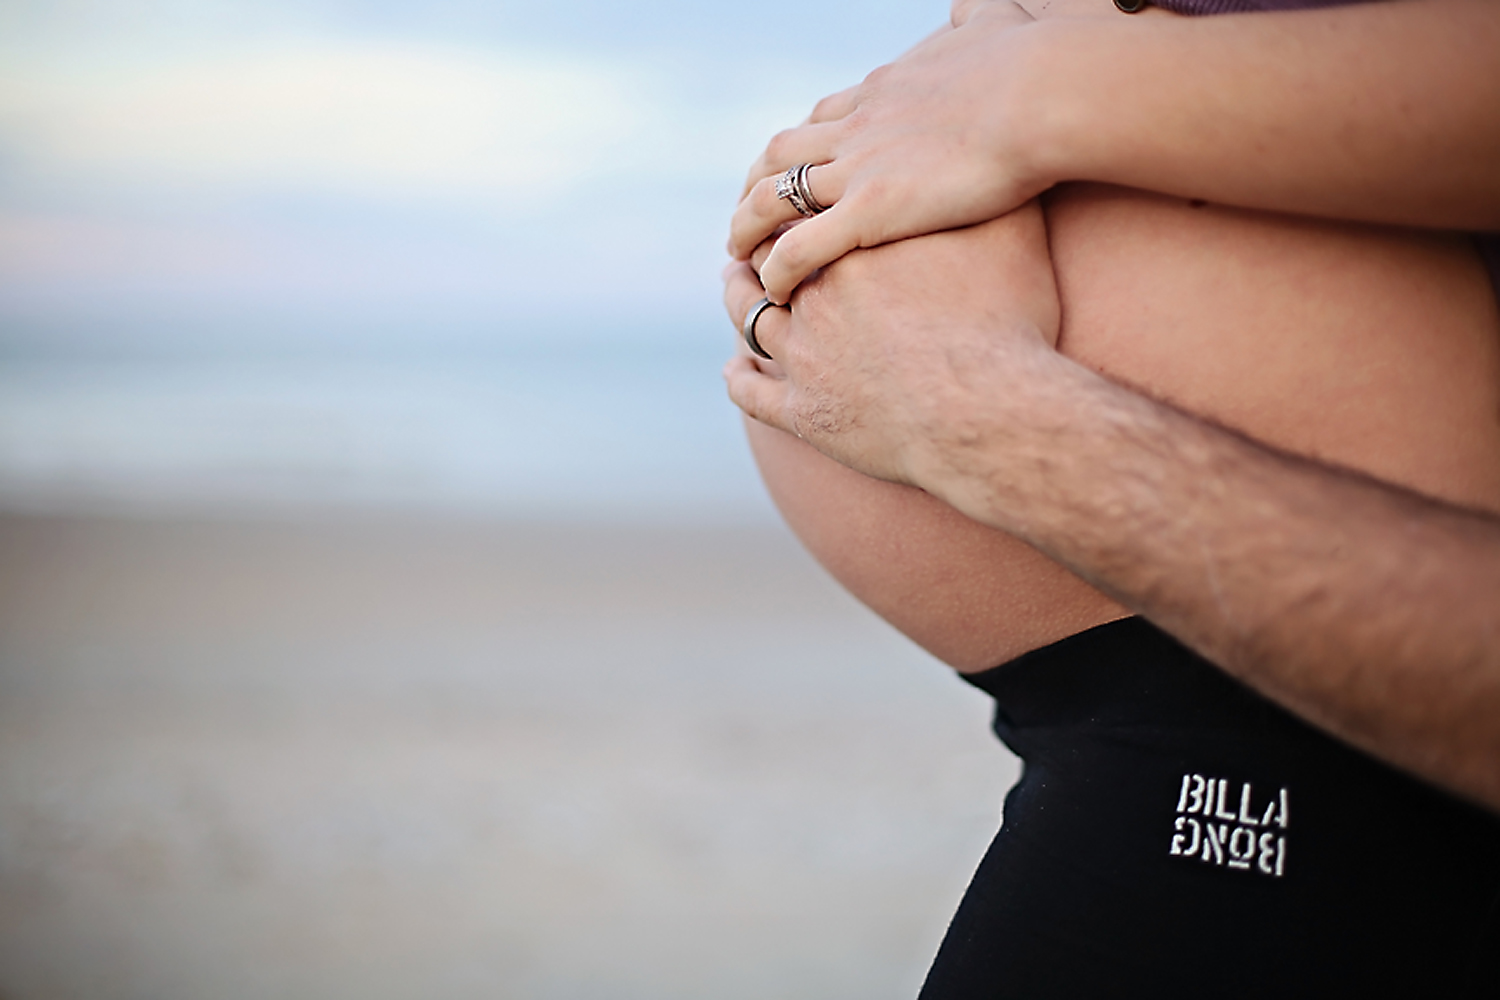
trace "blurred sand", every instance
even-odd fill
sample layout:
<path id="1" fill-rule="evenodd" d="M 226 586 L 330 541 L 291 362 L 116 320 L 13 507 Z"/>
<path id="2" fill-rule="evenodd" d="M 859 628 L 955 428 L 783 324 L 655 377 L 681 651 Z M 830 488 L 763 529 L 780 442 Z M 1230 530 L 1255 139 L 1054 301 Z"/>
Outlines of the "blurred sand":
<path id="1" fill-rule="evenodd" d="M 684 529 L 430 523 L 200 524 L 0 517 L 0 997 L 183 1000 L 257 998 L 910 998 L 993 828 L 1015 765 L 987 732 L 988 703 L 833 586 L 780 528 Z"/>

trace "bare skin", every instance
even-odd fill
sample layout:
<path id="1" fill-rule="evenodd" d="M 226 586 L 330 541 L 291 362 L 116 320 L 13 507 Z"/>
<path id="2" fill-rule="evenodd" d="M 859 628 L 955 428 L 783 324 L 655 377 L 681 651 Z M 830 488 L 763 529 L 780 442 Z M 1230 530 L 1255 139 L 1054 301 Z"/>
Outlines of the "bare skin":
<path id="1" fill-rule="evenodd" d="M 1500 129 L 1500 59 L 1500 7 L 1488 0 L 1411 0 L 1282 13 L 1179 18 L 1154 9 L 1126 16 L 1101 0 L 958 0 L 953 30 L 937 33 L 857 86 L 821 101 L 806 124 L 776 136 L 751 171 L 749 193 L 731 221 L 730 253 L 741 260 L 794 211 L 774 194 L 774 176 L 793 164 L 813 163 L 809 181 L 819 202 L 833 207 L 780 242 L 761 272 L 770 298 L 781 303 L 805 275 L 849 250 L 995 218 L 1059 182 L 1085 179 L 1247 207 L 1378 223 L 1500 230 Z"/>
<path id="2" fill-rule="evenodd" d="M 747 419 L 746 431 L 764 480 L 783 517 L 807 548 L 848 590 L 929 651 L 959 669 L 980 669 L 1128 612 L 1011 535 L 978 524 L 920 490 L 867 477 L 833 461 L 784 432 Z M 1040 205 L 1029 205 L 999 221 L 931 239 L 953 247 L 948 260 L 962 266 L 937 288 L 946 299 L 962 301 L 970 314 L 999 319 L 1017 308 L 1036 321 L 1050 343 L 1056 343 L 1061 319 Z M 954 288 L 956 274 L 968 278 Z"/>
<path id="3" fill-rule="evenodd" d="M 1047 213 L 1061 302 L 1060 351 L 1102 374 L 1282 448 L 1362 471 L 1439 498 L 1500 511 L 1500 323 L 1487 277 L 1464 238 L 1274 217 L 1096 186 L 1074 186 L 1049 201 Z M 1129 611 L 1015 537 L 978 524 L 920 490 L 856 474 L 781 431 L 751 421 L 747 432 L 769 489 L 792 529 L 843 585 L 929 651 L 961 670 L 980 670 Z M 998 312 L 1006 291 L 1023 282 L 1000 274 L 996 245 L 1035 242 L 1036 232 L 1022 218 L 1006 217 L 964 264 L 989 279 L 949 293 L 968 296 L 975 313 Z M 902 252 L 917 253 L 922 242 L 910 240 Z"/>
<path id="4" fill-rule="evenodd" d="M 974 231 L 958 231 L 845 257 L 798 292 L 791 312 L 773 311 L 760 340 L 784 365 L 784 377 L 769 375 L 743 356 L 725 367 L 731 397 L 762 424 L 795 431 L 827 456 L 880 479 L 919 485 L 958 512 L 1025 540 L 1174 634 L 1230 673 L 1335 735 L 1449 789 L 1500 811 L 1500 558 L 1500 518 L 1267 447 L 1106 380 L 1050 347 L 1046 315 L 993 315 L 993 300 L 977 313 L 964 294 L 974 286 L 960 266 L 975 253 Z M 726 300 L 732 316 L 741 317 L 762 289 L 747 265 L 726 273 Z M 1477 433 L 1493 437 L 1494 410 Z"/>
<path id="5" fill-rule="evenodd" d="M 761 459 L 809 503 L 839 550 L 824 558 L 851 580 L 867 569 L 868 600 L 949 662 L 991 663 L 953 631 L 998 628 L 997 645 L 1028 646 L 1024 634 L 1075 630 L 1040 583 L 1006 573 L 1037 555 L 1024 547 L 999 571 L 981 552 L 990 542 L 954 511 L 1024 540 L 1195 647 L 1219 666 L 1343 739 L 1500 810 L 1500 618 L 1500 519 L 1494 516 L 1497 367 L 1495 302 L 1464 240 L 1262 219 L 1118 190 L 1062 189 L 1048 207 L 1065 311 L 1060 355 L 1045 319 L 989 302 L 977 320 L 950 276 L 982 265 L 954 232 L 840 260 L 761 325 L 761 339 L 787 366 L 765 373 L 744 357 L 726 367 L 731 396 L 750 416 Z M 1486 2 L 1431 0 L 1287 15 L 1182 20 L 1168 33 L 1072 32 L 1077 49 L 1051 48 L 1044 64 L 989 62 L 1014 81 L 1041 67 L 1043 115 L 1010 101 L 1005 128 L 1042 181 L 1090 176 L 1264 208 L 1493 230 L 1500 197 L 1493 54 L 1500 13 Z M 864 150 L 896 158 L 896 184 L 881 178 L 844 212 L 845 229 L 881 222 L 880 199 L 901 196 L 900 171 L 921 165 L 898 147 L 944 125 L 920 106 L 915 132 L 900 125 L 912 89 L 888 71 L 818 107 L 854 139 L 890 134 Z M 1309 453 L 1470 505 L 1451 505 L 1277 450 L 1106 381 L 1063 355 L 1145 388 Z M 726 303 L 737 321 L 761 288 L 745 268 L 726 273 Z M 960 0 L 955 19 L 986 9 L 994 30 L 1015 10 L 1004 0 Z M 770 426 L 795 431 L 842 466 L 820 468 Z M 942 227 L 933 205 L 903 200 L 914 233 Z M 958 540 L 949 559 L 911 562 L 913 550 L 944 537 Z M 765 168 L 778 152 L 815 162 L 791 132 L 768 148 Z M 1140 81 L 1136 99 L 1119 102 L 1099 79 Z M 895 117 L 837 107 L 886 95 Z M 907 67 L 941 89 L 949 64 Z M 1090 216 L 1102 225 L 1070 257 L 1068 226 L 1086 235 Z M 849 486 L 850 467 L 881 480 L 883 491 Z M 804 248 L 775 280 L 822 261 Z M 1277 224 L 1302 235 L 1279 247 L 1266 237 Z M 1192 213 L 1214 221 L 1165 240 Z M 1178 77 L 1216 80 L 1214 87 L 1164 87 Z M 1024 177 L 1006 167 L 998 184 L 1013 191 Z M 843 487 L 852 490 L 841 517 L 829 516 Z M 812 186 L 824 203 L 841 197 L 817 181 Z M 1016 89 L 975 88 L 990 102 Z"/>
<path id="6" fill-rule="evenodd" d="M 1011 297 L 1050 282 L 1017 255 L 1052 253 L 1062 320 L 1054 339 L 1059 350 L 1102 374 L 1273 445 L 1361 471 L 1439 498 L 1500 511 L 1500 328 L 1492 290 L 1469 241 L 1462 237 L 1249 212 L 1102 185 L 1072 184 L 1056 189 L 1045 200 L 1045 227 L 1033 207 L 991 224 L 963 267 L 979 279 L 961 291 L 976 313 L 1000 314 Z M 973 522 L 922 491 L 856 474 L 785 434 L 750 420 L 746 429 L 768 488 L 787 521 L 811 551 L 850 591 L 939 658 L 961 670 L 981 670 L 1129 611 L 1017 538 Z M 1044 18 L 1119 17 L 1109 0 L 1055 0 L 1029 7 Z"/>

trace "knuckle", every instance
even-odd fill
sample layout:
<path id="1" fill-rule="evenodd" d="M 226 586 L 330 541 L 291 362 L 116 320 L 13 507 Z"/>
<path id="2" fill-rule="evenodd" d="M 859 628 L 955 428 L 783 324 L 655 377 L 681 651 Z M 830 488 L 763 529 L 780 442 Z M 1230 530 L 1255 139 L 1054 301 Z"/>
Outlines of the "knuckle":
<path id="1" fill-rule="evenodd" d="M 795 129 L 787 129 L 774 134 L 767 145 L 765 158 L 768 164 L 783 162 L 790 153 L 791 148 L 795 142 Z"/>
<path id="2" fill-rule="evenodd" d="M 758 396 L 746 382 L 747 376 L 740 372 L 729 383 L 729 394 L 731 399 L 747 416 L 757 420 L 763 420 L 763 409 Z"/>
<path id="3" fill-rule="evenodd" d="M 847 159 L 851 154 L 856 155 L 861 145 L 856 141 L 861 133 L 870 128 L 873 123 L 875 102 L 867 98 L 836 123 L 838 131 L 838 140 L 841 146 L 850 147 L 843 156 Z"/>
<path id="4" fill-rule="evenodd" d="M 852 226 L 850 248 L 859 247 L 868 248 L 886 242 L 886 230 L 891 227 L 881 224 L 891 213 L 891 205 L 901 203 L 891 201 L 900 195 L 891 182 L 878 176 L 867 179 L 854 191 L 846 195 L 841 204 L 845 209 L 846 219 Z"/>
<path id="5" fill-rule="evenodd" d="M 884 64 L 869 72 L 864 79 L 863 89 L 869 91 L 882 89 L 889 84 L 894 73 L 894 68 L 889 64 Z"/>
<path id="6" fill-rule="evenodd" d="M 830 120 L 837 116 L 847 101 L 847 92 L 841 92 L 823 98 L 817 102 L 813 110 L 813 119 L 823 121 Z"/>
<path id="7" fill-rule="evenodd" d="M 875 173 L 863 179 L 859 191 L 851 198 L 847 199 L 851 211 L 862 214 L 879 211 L 881 206 L 887 204 L 897 192 L 888 176 L 879 173 Z"/>
<path id="8" fill-rule="evenodd" d="M 748 371 L 743 375 L 739 389 L 740 393 L 736 401 L 746 415 L 759 422 L 772 426 L 777 426 L 779 415 L 773 399 L 759 373 L 752 374 Z"/>

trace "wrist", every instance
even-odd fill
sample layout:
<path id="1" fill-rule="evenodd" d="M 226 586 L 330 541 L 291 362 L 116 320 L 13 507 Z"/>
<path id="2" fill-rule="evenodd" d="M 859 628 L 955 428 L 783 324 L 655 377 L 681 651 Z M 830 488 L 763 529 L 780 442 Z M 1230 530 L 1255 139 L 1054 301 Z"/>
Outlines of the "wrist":
<path id="1" fill-rule="evenodd" d="M 1062 182 L 1106 179 L 1094 176 L 1092 149 L 1106 124 L 1100 121 L 1101 113 L 1108 113 L 1120 88 L 1100 62 L 1111 55 L 1108 37 L 1100 38 L 1100 23 L 1091 20 L 1060 19 L 1039 22 L 1027 28 L 1011 69 L 1016 82 L 1005 126 L 1013 137 L 1022 184 L 1038 193 Z"/>
<path id="2" fill-rule="evenodd" d="M 1040 336 L 1012 335 L 996 337 L 981 366 L 966 358 L 966 377 L 953 381 L 944 392 L 932 393 L 925 417 L 907 448 L 904 463 L 910 483 L 935 496 L 972 519 L 1025 538 L 1036 512 L 1033 507 L 1044 499 L 1046 469 L 1056 463 L 1058 440 L 1076 420 L 1080 382 L 1091 383 L 1098 378 L 1058 353 Z"/>
<path id="3" fill-rule="evenodd" d="M 1159 174 L 1180 174 L 1174 161 L 1192 158 L 1184 108 L 1193 106 L 1186 95 L 1176 95 L 1166 83 L 1173 76 L 1163 68 L 1176 65 L 1184 51 L 1192 51 L 1198 22 L 1214 19 L 1119 15 L 1099 18 L 1063 18 L 1039 22 L 1023 47 L 1018 77 L 1017 119 L 1030 173 L 1039 181 L 1038 191 L 1069 181 L 1106 183 L 1161 191 Z"/>

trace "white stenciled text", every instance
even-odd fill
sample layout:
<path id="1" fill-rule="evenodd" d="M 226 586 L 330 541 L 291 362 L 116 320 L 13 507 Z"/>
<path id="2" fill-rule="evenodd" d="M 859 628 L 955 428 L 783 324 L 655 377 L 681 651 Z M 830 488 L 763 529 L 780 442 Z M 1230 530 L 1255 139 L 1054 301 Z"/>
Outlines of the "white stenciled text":
<path id="1" fill-rule="evenodd" d="M 1232 783 L 1230 779 L 1206 777 L 1198 774 L 1185 774 L 1182 779 L 1170 847 L 1171 855 L 1238 870 L 1251 871 L 1278 878 L 1285 877 L 1287 856 L 1287 831 L 1289 827 L 1289 791 L 1283 786 L 1277 793 L 1258 795 L 1250 782 Z"/>

